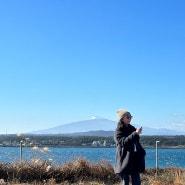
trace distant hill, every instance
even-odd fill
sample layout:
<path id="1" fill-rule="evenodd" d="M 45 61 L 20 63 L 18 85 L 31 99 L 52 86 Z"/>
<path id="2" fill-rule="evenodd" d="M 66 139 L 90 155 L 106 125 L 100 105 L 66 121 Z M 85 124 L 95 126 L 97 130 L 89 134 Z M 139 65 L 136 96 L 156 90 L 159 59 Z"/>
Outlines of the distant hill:
<path id="1" fill-rule="evenodd" d="M 93 117 L 92 119 L 75 122 L 70 123 L 66 124 L 59 125 L 59 126 L 47 129 L 36 131 L 33 132 L 36 134 L 65 134 L 81 132 L 85 132 L 101 130 L 108 131 L 113 131 L 115 128 L 117 124 L 117 122 L 110 120 L 99 117 Z"/>
<path id="2" fill-rule="evenodd" d="M 99 117 L 93 117 L 92 119 L 86 120 L 59 125 L 59 126 L 47 129 L 35 131 L 30 134 L 58 134 L 74 136 L 113 136 L 114 131 L 117 125 L 117 123 L 118 122 Z M 185 135 L 185 132 L 180 132 L 163 128 L 164 129 L 157 129 L 143 126 L 143 135 Z M 139 126 L 135 125 L 133 125 L 137 128 Z"/>
<path id="3" fill-rule="evenodd" d="M 95 136 L 106 137 L 113 136 L 114 135 L 114 131 L 108 131 L 100 130 L 98 131 L 99 130 L 95 131 L 83 132 L 70 133 L 62 134 L 60 135 L 67 136 Z"/>

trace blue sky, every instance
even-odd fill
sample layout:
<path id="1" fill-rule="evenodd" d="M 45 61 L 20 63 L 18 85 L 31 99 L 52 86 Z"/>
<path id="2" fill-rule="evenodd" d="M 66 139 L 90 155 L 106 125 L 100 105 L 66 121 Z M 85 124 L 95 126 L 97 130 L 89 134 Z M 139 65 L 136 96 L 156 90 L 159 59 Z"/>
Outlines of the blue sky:
<path id="1" fill-rule="evenodd" d="M 174 1 L 146 0 L 137 1 L 81 0 L 38 0 L 25 1 L 21 0 L 0 1 L 0 113 L 1 134 L 33 131 L 52 127 L 76 121 L 86 120 L 94 116 L 98 116 L 117 121 L 116 110 L 121 108 L 129 110 L 133 115 L 133 124 L 157 128 L 163 127 L 178 130 L 185 130 L 185 19 L 185 0 Z"/>

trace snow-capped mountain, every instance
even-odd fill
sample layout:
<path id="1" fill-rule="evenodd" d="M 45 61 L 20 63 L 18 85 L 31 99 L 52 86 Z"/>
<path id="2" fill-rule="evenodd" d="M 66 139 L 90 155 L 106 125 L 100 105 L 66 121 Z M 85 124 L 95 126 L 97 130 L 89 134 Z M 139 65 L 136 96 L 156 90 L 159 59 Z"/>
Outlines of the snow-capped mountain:
<path id="1" fill-rule="evenodd" d="M 33 132 L 36 134 L 61 134 L 74 133 L 81 132 L 96 131 L 98 130 L 111 131 L 115 130 L 115 128 L 117 124 L 117 122 L 110 120 L 99 117 L 93 117 L 92 119 L 75 122 L 70 123 L 61 125 L 59 126 L 43 130 L 35 131 Z"/>
<path id="2" fill-rule="evenodd" d="M 59 126 L 47 129 L 35 131 L 30 134 L 62 134 L 75 135 L 75 136 L 79 135 L 83 136 L 81 135 L 88 136 L 86 135 L 108 136 L 112 136 L 117 125 L 117 123 L 118 122 L 99 117 L 93 117 L 92 119 L 86 120 L 59 125 Z M 157 129 L 143 126 L 143 131 L 142 135 L 185 135 L 185 132 L 180 132 L 163 128 L 164 129 Z M 136 128 L 140 126 L 138 126 L 133 124 Z"/>

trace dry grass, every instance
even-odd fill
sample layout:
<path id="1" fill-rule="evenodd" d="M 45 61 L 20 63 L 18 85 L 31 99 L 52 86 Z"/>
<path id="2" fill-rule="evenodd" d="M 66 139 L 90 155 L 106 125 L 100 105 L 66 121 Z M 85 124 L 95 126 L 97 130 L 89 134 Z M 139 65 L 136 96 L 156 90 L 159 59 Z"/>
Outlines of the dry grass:
<path id="1" fill-rule="evenodd" d="M 141 178 L 143 182 L 141 183 L 144 185 L 185 185 L 185 169 L 175 168 L 163 168 L 159 169 L 157 173 L 155 168 L 150 168 L 152 169 L 146 169 L 146 172 L 143 174 L 141 174 Z"/>
<path id="2" fill-rule="evenodd" d="M 0 185 L 10 184 L 11 185 L 16 185 L 20 184 L 25 185 L 31 184 L 38 185 L 53 185 L 57 184 L 64 185 L 120 185 L 120 179 L 118 175 L 114 174 L 114 172 L 111 164 L 106 161 L 102 161 L 95 163 L 89 161 L 81 158 L 79 158 L 72 162 L 68 162 L 61 166 L 52 166 L 49 162 L 45 161 L 34 160 L 30 162 L 26 161 L 19 163 L 0 163 Z M 143 174 L 141 174 L 142 185 L 185 185 L 185 169 L 173 168 L 167 168 L 159 169 L 157 175 L 154 167 L 150 169 L 146 169 L 146 172 Z"/>
<path id="3" fill-rule="evenodd" d="M 113 184 L 120 181 L 119 177 L 115 175 L 111 164 L 105 161 L 102 161 L 95 163 L 80 158 L 73 162 L 68 162 L 61 166 L 53 166 L 46 161 L 41 161 L 33 160 L 32 162 L 24 161 L 20 163 L 0 163 L 0 179 L 4 179 L 4 181 L 14 183 L 30 183 L 59 184 L 74 184 L 78 182 L 82 184 L 82 182 L 88 182 L 95 181 L 99 183 L 109 184 Z"/>

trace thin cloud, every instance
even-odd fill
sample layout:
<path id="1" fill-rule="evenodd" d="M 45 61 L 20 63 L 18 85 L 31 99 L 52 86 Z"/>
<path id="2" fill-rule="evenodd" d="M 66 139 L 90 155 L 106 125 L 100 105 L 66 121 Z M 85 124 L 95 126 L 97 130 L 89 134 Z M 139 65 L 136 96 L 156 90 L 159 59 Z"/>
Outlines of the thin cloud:
<path id="1" fill-rule="evenodd" d="M 184 131 L 185 129 L 185 120 L 182 120 L 184 121 L 178 122 L 174 123 L 176 122 L 173 123 L 166 127 L 169 129 L 179 131 Z"/>

